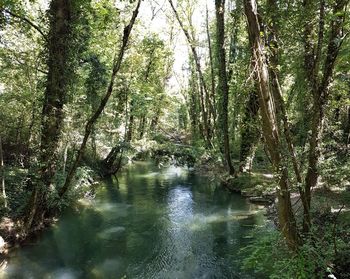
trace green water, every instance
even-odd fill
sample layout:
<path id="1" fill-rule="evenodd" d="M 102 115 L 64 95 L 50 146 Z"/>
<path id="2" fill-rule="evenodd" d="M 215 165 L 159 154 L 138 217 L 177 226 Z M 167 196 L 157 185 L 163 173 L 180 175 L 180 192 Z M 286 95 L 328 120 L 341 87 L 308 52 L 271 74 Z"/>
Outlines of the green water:
<path id="1" fill-rule="evenodd" d="M 242 256 L 238 251 L 249 242 L 249 233 L 255 226 L 265 223 L 263 213 L 240 196 L 228 193 L 206 177 L 199 176 L 184 168 L 174 167 L 159 168 L 151 163 L 136 163 L 119 175 L 118 180 L 109 180 L 100 185 L 93 201 L 84 201 L 79 210 L 72 210 L 65 212 L 56 225 L 43 233 L 34 242 L 12 252 L 3 278 L 125 278 L 255 278 L 240 270 Z"/>

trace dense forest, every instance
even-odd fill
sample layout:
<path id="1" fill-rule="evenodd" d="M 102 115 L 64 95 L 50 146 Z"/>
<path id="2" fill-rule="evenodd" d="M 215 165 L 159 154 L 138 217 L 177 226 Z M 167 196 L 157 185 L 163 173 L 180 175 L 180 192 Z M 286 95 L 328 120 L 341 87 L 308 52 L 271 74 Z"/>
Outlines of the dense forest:
<path id="1" fill-rule="evenodd" d="M 218 184 L 228 196 L 238 193 L 253 203 L 263 203 L 267 209 L 266 226 L 259 226 L 252 232 L 251 241 L 242 248 L 245 256 L 240 266 L 261 278 L 350 278 L 350 39 L 349 0 L 217 0 L 213 1 L 197 0 L 73 0 L 0 0 L 0 164 L 1 195 L 0 200 L 2 269 L 6 272 L 7 256 L 15 246 L 50 228 L 67 208 L 74 208 L 81 199 L 92 199 L 102 180 L 115 179 L 134 162 L 152 160 L 160 166 L 172 165 L 184 166 Z M 80 278 L 133 278 L 96 276 Z M 199 278 L 188 275 L 184 277 L 167 275 L 171 278 Z M 200 278 L 237 278 L 216 276 Z"/>

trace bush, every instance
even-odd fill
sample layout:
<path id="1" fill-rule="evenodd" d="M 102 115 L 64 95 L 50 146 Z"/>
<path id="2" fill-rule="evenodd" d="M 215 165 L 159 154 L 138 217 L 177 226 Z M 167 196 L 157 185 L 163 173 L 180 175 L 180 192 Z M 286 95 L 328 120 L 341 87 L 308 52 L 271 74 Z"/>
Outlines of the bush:
<path id="1" fill-rule="evenodd" d="M 261 228 L 253 232 L 253 242 L 248 246 L 242 249 L 241 253 L 244 253 L 245 258 L 243 265 L 243 269 L 251 270 L 258 274 L 265 274 L 268 278 L 275 279 L 306 279 L 327 278 L 328 275 L 333 274 L 342 278 L 350 278 L 347 269 L 349 265 L 349 247 L 345 243 L 349 240 L 344 239 L 344 227 L 339 228 L 334 235 L 333 224 L 326 222 L 322 227 L 316 226 L 304 243 L 296 253 L 289 251 L 281 234 L 273 228 Z M 338 251 L 337 255 L 335 255 L 333 242 L 337 241 Z"/>

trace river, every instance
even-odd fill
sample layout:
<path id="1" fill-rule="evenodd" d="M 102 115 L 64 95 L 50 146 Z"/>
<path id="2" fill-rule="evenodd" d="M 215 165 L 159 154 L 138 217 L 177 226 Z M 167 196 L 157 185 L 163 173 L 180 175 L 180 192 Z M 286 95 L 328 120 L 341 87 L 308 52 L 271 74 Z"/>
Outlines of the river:
<path id="1" fill-rule="evenodd" d="M 192 278 L 256 278 L 241 270 L 242 254 L 239 250 L 250 242 L 250 231 L 256 226 L 264 224 L 265 220 L 262 210 L 246 201 L 243 197 L 228 192 L 207 177 L 198 175 L 186 168 L 173 166 L 160 168 L 149 162 L 137 162 L 126 169 L 115 179 L 105 180 L 98 188 L 95 199 L 89 201 L 83 200 L 78 209 L 65 211 L 57 223 L 28 244 L 11 252 L 7 267 L 1 278 L 58 278 L 62 279 L 81 278 L 177 278 L 181 279 Z"/>

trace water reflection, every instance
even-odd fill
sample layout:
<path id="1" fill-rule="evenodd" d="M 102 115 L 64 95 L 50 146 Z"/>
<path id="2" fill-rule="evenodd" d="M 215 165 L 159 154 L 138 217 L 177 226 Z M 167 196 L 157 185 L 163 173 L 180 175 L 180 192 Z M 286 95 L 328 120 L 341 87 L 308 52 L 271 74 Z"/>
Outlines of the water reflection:
<path id="1" fill-rule="evenodd" d="M 207 178 L 198 176 L 184 168 L 172 167 L 161 169 L 149 163 L 140 163 L 130 167 L 118 177 L 118 181 L 114 179 L 106 180 L 96 194 L 96 200 L 90 203 L 86 203 L 77 211 L 67 211 L 56 226 L 42 234 L 39 238 L 23 248 L 12 252 L 7 270 L 0 277 L 5 278 L 155 278 L 255 278 L 251 275 L 243 273 L 240 269 L 240 258 L 237 252 L 250 240 L 245 237 L 253 227 L 264 222 L 263 214 L 239 196 L 230 194 L 211 182 Z"/>

